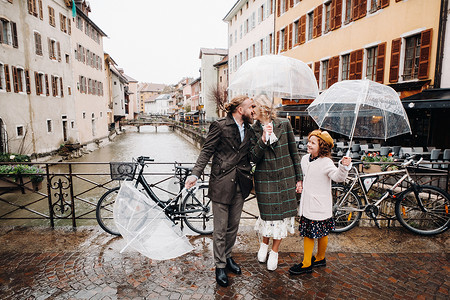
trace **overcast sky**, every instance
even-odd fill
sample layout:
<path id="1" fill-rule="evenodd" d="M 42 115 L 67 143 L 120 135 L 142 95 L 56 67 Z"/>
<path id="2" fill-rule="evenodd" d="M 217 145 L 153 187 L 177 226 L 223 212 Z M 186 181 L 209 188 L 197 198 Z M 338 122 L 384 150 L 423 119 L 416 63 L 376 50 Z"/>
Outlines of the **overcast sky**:
<path id="1" fill-rule="evenodd" d="M 91 11 L 88 16 L 108 35 L 104 40 L 104 51 L 111 55 L 120 68 L 124 69 L 125 73 L 140 82 L 147 82 L 171 84 L 177 83 L 183 76 L 195 77 L 199 76 L 200 61 L 199 56 L 200 48 L 227 48 L 227 24 L 222 20 L 236 2 L 236 0 L 143 0 L 90 0 Z"/>

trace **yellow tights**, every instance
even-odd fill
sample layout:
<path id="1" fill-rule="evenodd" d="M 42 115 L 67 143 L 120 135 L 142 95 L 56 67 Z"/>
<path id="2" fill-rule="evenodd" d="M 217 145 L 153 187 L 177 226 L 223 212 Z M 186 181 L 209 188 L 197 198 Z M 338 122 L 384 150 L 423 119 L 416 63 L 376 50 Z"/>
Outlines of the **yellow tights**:
<path id="1" fill-rule="evenodd" d="M 309 267 L 311 264 L 311 260 L 314 247 L 314 239 L 306 237 L 304 237 L 304 258 L 302 263 L 304 268 Z M 324 237 L 318 239 L 318 250 L 316 255 L 316 259 L 317 261 L 322 260 L 325 258 L 325 254 L 328 242 L 328 236 L 324 236 Z"/>

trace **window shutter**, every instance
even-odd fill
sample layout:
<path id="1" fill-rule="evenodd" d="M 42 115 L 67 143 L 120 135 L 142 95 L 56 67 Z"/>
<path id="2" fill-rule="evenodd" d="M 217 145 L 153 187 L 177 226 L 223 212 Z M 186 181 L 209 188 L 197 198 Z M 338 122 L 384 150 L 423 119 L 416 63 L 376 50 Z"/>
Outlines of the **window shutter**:
<path id="1" fill-rule="evenodd" d="M 39 0 L 39 17 L 42 21 L 43 19 L 43 7 L 42 0 Z"/>
<path id="2" fill-rule="evenodd" d="M 300 21 L 299 21 L 301 29 L 300 30 L 300 44 L 301 44 L 305 43 L 306 35 L 306 15 L 303 15 L 300 19 Z"/>
<path id="3" fill-rule="evenodd" d="M 49 96 L 50 94 L 49 87 L 49 83 L 48 76 L 49 75 L 45 74 L 45 81 L 46 91 L 46 95 Z"/>
<path id="4" fill-rule="evenodd" d="M 39 75 L 36 71 L 34 72 L 35 78 L 35 83 L 36 95 L 40 95 L 41 91 L 40 90 L 39 79 Z"/>
<path id="5" fill-rule="evenodd" d="M 351 20 L 353 21 L 358 19 L 359 11 L 359 1 L 361 0 L 352 0 L 352 7 L 351 9 L 352 13 Z"/>
<path id="6" fill-rule="evenodd" d="M 420 55 L 419 59 L 418 78 L 421 79 L 427 79 L 428 77 L 429 63 L 431 51 L 430 52 L 431 46 L 432 29 L 424 30 L 421 34 L 421 40 Z"/>
<path id="7" fill-rule="evenodd" d="M 294 0 L 289 0 L 289 6 L 291 9 L 294 5 Z"/>
<path id="8" fill-rule="evenodd" d="M 356 68 L 355 79 L 362 79 L 363 60 L 363 49 L 361 49 L 356 51 Z"/>
<path id="9" fill-rule="evenodd" d="M 359 14 L 358 19 L 363 18 L 365 15 L 366 17 L 367 11 L 367 0 L 359 0 Z"/>
<path id="10" fill-rule="evenodd" d="M 27 94 L 31 94 L 30 78 L 29 74 L 29 70 L 25 70 L 25 74 L 26 86 L 26 90 Z"/>
<path id="11" fill-rule="evenodd" d="M 288 49 L 288 37 L 289 39 L 288 35 L 289 29 L 288 31 L 288 26 L 285 27 L 284 36 L 284 40 L 283 51 L 289 50 Z"/>
<path id="12" fill-rule="evenodd" d="M 314 63 L 314 73 L 317 83 L 318 87 L 319 86 L 320 70 L 320 61 Z"/>
<path id="13" fill-rule="evenodd" d="M 52 59 L 52 47 L 50 38 L 46 38 L 48 39 L 48 46 L 49 54 L 49 58 Z"/>
<path id="14" fill-rule="evenodd" d="M 288 44 L 289 49 L 292 49 L 292 45 L 293 29 L 292 31 L 293 27 L 293 24 L 291 24 L 293 23 L 289 24 L 289 33 L 288 31 L 289 46 Z"/>
<path id="15" fill-rule="evenodd" d="M 336 2 L 337 1 L 333 0 L 332 1 L 330 4 L 330 30 L 333 30 L 334 28 L 335 20 L 336 6 Z"/>
<path id="16" fill-rule="evenodd" d="M 9 71 L 9 66 L 5 64 L 4 66 L 5 74 L 6 91 L 9 92 L 11 91 L 10 74 Z"/>
<path id="17" fill-rule="evenodd" d="M 336 56 L 332 58 L 332 74 L 331 81 L 328 86 L 329 87 L 333 84 L 337 82 L 338 82 L 339 72 L 339 56 Z"/>
<path id="18" fill-rule="evenodd" d="M 61 54 L 60 43 L 58 40 L 57 45 L 58 59 L 58 61 L 61 61 Z"/>
<path id="19" fill-rule="evenodd" d="M 389 6 L 389 4 L 390 0 L 381 0 L 381 8 L 385 8 L 385 7 Z"/>
<path id="20" fill-rule="evenodd" d="M 280 17 L 281 11 L 280 13 L 281 7 L 281 1 L 285 1 L 283 0 L 278 0 L 277 3 L 277 17 Z"/>
<path id="21" fill-rule="evenodd" d="M 378 50 L 377 63 L 376 78 L 376 82 L 381 83 L 385 82 L 384 81 L 384 71 L 385 59 L 386 43 L 385 43 L 378 45 Z"/>
<path id="22" fill-rule="evenodd" d="M 15 22 L 11 22 L 12 34 L 13 35 L 12 38 L 12 43 L 14 48 L 18 48 L 18 39 L 17 30 L 17 26 Z"/>
<path id="23" fill-rule="evenodd" d="M 333 74 L 333 62 L 334 64 L 333 58 L 332 58 L 328 60 L 327 75 L 327 80 L 326 85 L 328 89 L 331 85 Z"/>
<path id="24" fill-rule="evenodd" d="M 27 2 L 28 6 L 28 10 L 29 14 L 33 15 L 33 7 L 32 0 L 28 0 Z"/>
<path id="25" fill-rule="evenodd" d="M 391 50 L 390 69 L 389 82 L 392 83 L 398 82 L 399 72 L 400 55 L 401 45 L 401 38 L 399 38 L 392 41 Z"/>
<path id="26" fill-rule="evenodd" d="M 3 24 L 0 20 L 0 43 L 3 43 Z"/>
<path id="27" fill-rule="evenodd" d="M 71 35 L 71 22 L 70 18 L 67 19 L 68 23 L 68 34 Z"/>
<path id="28" fill-rule="evenodd" d="M 279 32 L 278 30 L 276 39 L 275 44 L 276 44 L 275 49 L 276 53 L 274 54 L 278 54 L 279 50 L 278 52 L 279 47 L 280 31 Z"/>
<path id="29" fill-rule="evenodd" d="M 61 97 L 64 97 L 63 86 L 63 81 L 62 77 L 58 78 L 60 79 L 60 91 Z"/>
<path id="30" fill-rule="evenodd" d="M 335 13 L 334 22 L 334 26 L 332 29 L 332 30 L 337 29 L 341 27 L 342 17 L 342 0 L 334 0 L 335 4 Z"/>
<path id="31" fill-rule="evenodd" d="M 317 25 L 316 37 L 317 37 L 321 36 L 322 32 L 322 19 L 323 5 L 321 4 L 316 8 L 317 10 L 317 22 L 316 27 Z"/>
<path id="32" fill-rule="evenodd" d="M 13 82 L 14 92 L 17 93 L 18 93 L 19 89 L 18 82 L 18 76 L 16 67 L 12 66 L 11 69 L 12 67 L 13 78 Z"/>
<path id="33" fill-rule="evenodd" d="M 313 16 L 313 36 L 311 37 L 315 38 L 317 35 L 317 9 L 318 8 L 314 9 Z"/>
<path id="34" fill-rule="evenodd" d="M 350 53 L 349 73 L 349 79 L 352 80 L 357 79 L 355 78 L 356 70 L 356 51 L 354 51 Z"/>

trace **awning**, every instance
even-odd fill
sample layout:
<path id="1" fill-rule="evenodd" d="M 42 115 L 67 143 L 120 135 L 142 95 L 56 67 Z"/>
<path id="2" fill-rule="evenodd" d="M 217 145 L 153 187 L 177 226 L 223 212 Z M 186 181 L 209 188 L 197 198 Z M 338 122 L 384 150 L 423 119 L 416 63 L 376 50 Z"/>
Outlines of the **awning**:
<path id="1" fill-rule="evenodd" d="M 435 109 L 450 108 L 450 88 L 443 88 L 441 89 L 429 89 L 422 92 L 402 99 L 402 102 L 405 109 Z"/>
<path id="2" fill-rule="evenodd" d="M 298 105 L 285 105 L 278 108 L 277 109 L 278 116 L 282 117 L 293 116 L 308 116 L 308 112 L 305 109 L 309 106 L 305 104 L 300 104 Z"/>

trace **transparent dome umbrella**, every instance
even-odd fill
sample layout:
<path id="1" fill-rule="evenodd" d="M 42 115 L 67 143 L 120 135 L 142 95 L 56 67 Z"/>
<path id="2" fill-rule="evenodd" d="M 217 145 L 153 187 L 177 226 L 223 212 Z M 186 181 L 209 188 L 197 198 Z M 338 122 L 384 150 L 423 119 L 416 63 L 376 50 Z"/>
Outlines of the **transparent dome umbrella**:
<path id="1" fill-rule="evenodd" d="M 119 191 L 113 210 L 114 220 L 120 233 L 126 241 L 126 246 L 119 252 L 122 253 L 126 248 L 131 247 L 147 257 L 157 260 L 164 260 L 174 258 L 180 256 L 194 249 L 186 237 L 174 223 L 168 219 L 162 209 L 152 200 L 135 188 L 131 181 L 124 181 Z"/>
<path id="2" fill-rule="evenodd" d="M 339 133 L 350 137 L 350 147 L 354 137 L 363 138 L 376 138 L 385 140 L 392 137 L 406 133 L 411 133 L 411 130 L 407 115 L 396 91 L 390 87 L 370 80 L 365 79 L 363 80 L 348 80 L 335 83 L 328 89 L 318 96 L 307 108 L 308 113 L 320 128 Z"/>
<path id="3" fill-rule="evenodd" d="M 235 73 L 229 85 L 228 90 L 232 92 L 233 96 L 242 94 L 254 97 L 261 94 L 265 94 L 271 98 L 276 97 L 291 99 L 315 99 L 318 95 L 318 89 L 316 80 L 313 71 L 302 61 L 289 57 L 281 55 L 264 55 L 252 58 L 245 62 L 240 67 Z"/>

